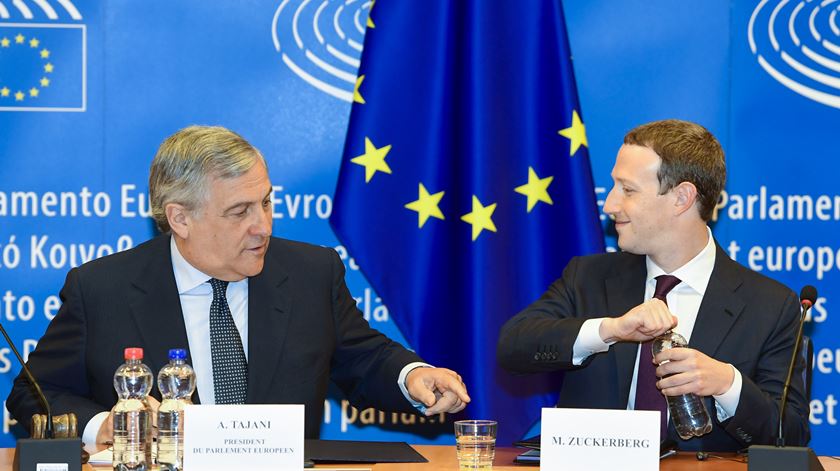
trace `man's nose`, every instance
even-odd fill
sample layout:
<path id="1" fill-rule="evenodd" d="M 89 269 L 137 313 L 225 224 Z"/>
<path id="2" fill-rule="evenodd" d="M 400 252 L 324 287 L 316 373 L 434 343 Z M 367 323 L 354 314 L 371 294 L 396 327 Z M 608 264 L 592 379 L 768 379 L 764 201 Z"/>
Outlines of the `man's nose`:
<path id="1" fill-rule="evenodd" d="M 252 234 L 266 237 L 270 236 L 272 231 L 272 225 L 273 221 L 272 216 L 270 209 L 258 211 L 257 219 L 252 226 Z"/>
<path id="2" fill-rule="evenodd" d="M 616 190 L 614 186 L 608 194 L 603 207 L 603 211 L 607 214 L 612 217 L 619 212 L 619 204 L 618 202 L 619 198 L 616 194 Z"/>

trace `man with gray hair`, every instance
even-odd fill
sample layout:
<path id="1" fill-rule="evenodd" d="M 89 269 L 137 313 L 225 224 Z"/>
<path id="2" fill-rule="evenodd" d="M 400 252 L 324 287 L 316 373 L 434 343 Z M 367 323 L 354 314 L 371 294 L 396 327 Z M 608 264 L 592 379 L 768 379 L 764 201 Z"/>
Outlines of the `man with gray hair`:
<path id="1" fill-rule="evenodd" d="M 344 267 L 334 250 L 272 237 L 271 185 L 263 155 L 242 137 L 222 127 L 190 126 L 164 140 L 151 166 L 149 185 L 152 215 L 163 234 L 130 250 L 92 261 L 70 271 L 60 295 L 64 304 L 27 361 L 56 413 L 75 412 L 86 443 L 110 441 L 113 434 L 109 411 L 117 399 L 112 382 L 114 372 L 122 362 L 124 347 L 144 347 L 145 361 L 155 372 L 166 364 L 168 349 L 189 346 L 189 359 L 197 372 L 197 389 L 193 400 L 205 404 L 287 403 L 306 404 L 305 436 L 318 437 L 328 383 L 332 379 L 356 407 L 374 406 L 389 411 L 460 412 L 470 400 L 460 377 L 454 371 L 427 366 L 419 357 L 368 326 L 344 283 Z M 18 376 L 6 404 L 13 416 L 28 426 L 31 415 L 41 411 L 26 379 Z M 155 408 L 160 395 L 156 389 L 150 401 Z"/>

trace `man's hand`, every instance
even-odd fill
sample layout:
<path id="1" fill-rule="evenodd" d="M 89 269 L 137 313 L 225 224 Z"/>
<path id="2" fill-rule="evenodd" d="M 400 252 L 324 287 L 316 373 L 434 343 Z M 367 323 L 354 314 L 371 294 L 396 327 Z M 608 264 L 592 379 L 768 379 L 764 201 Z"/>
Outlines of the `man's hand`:
<path id="1" fill-rule="evenodd" d="M 160 402 L 152 396 L 147 396 L 147 403 L 149 407 L 150 420 L 150 424 L 152 428 L 152 436 L 157 437 L 157 427 L 158 411 L 160 406 Z"/>
<path id="2" fill-rule="evenodd" d="M 676 327 L 677 319 L 669 310 L 666 304 L 659 299 L 653 298 L 632 309 L 622 316 L 617 318 L 605 318 L 602 322 L 599 330 L 599 334 L 602 340 L 607 343 L 623 341 L 643 342 L 654 338 Z"/>
<path id="3" fill-rule="evenodd" d="M 113 407 L 108 416 L 101 425 L 97 433 L 96 440 L 96 444 L 112 444 L 114 432 L 113 427 Z M 152 436 L 157 436 L 157 414 L 160 404 L 158 400 L 151 396 L 147 396 L 147 402 L 149 406 L 150 424 L 152 427 Z"/>
<path id="4" fill-rule="evenodd" d="M 731 388 L 735 374 L 732 366 L 714 359 L 694 349 L 683 347 L 666 350 L 655 356 L 654 361 L 660 365 L 656 370 L 656 375 L 662 379 L 657 382 L 657 387 L 667 396 L 677 396 L 689 393 L 693 393 L 702 396 L 724 395 Z"/>
<path id="5" fill-rule="evenodd" d="M 96 444 L 113 444 L 113 408 L 108 416 L 102 423 L 96 436 Z"/>
<path id="6" fill-rule="evenodd" d="M 406 388 L 411 398 L 424 404 L 427 408 L 425 412 L 426 417 L 444 412 L 455 413 L 464 409 L 471 400 L 467 393 L 466 388 L 459 375 L 453 371 L 443 368 L 418 367 L 410 371 L 406 377 Z"/>

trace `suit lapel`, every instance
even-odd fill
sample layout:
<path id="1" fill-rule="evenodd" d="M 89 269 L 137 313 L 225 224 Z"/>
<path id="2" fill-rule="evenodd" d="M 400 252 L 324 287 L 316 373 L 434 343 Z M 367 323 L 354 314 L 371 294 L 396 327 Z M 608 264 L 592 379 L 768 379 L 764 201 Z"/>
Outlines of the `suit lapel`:
<path id="1" fill-rule="evenodd" d="M 713 357 L 734 323 L 745 307 L 745 302 L 734 293 L 742 283 L 736 265 L 721 248 L 717 245 L 715 263 L 714 268 L 700 306 L 690 341 L 691 347 Z"/>
<path id="2" fill-rule="evenodd" d="M 144 347 L 145 362 L 155 371 L 168 362 L 168 348 L 187 348 L 188 341 L 178 293 L 171 262 L 170 247 L 170 237 L 160 236 L 150 242 L 149 252 L 145 254 L 145 264 L 132 284 L 132 289 L 128 294 L 127 301 L 135 327 Z"/>
<path id="3" fill-rule="evenodd" d="M 273 376 L 278 371 L 291 317 L 291 285 L 288 281 L 288 272 L 282 268 L 277 242 L 273 240 L 266 255 L 263 271 L 258 275 L 249 279 L 248 322 L 248 356 L 249 362 L 247 399 L 249 403 L 259 403 L 265 401 L 272 383 Z"/>
<path id="4" fill-rule="evenodd" d="M 611 315 L 616 317 L 622 315 L 634 307 L 642 303 L 644 299 L 646 272 L 644 257 L 627 254 L 628 259 L 620 263 L 615 276 L 606 280 L 607 303 L 608 311 Z M 633 375 L 638 348 L 638 343 L 632 342 L 617 342 L 611 349 L 615 357 L 617 381 L 620 402 L 619 407 L 626 407 Z"/>

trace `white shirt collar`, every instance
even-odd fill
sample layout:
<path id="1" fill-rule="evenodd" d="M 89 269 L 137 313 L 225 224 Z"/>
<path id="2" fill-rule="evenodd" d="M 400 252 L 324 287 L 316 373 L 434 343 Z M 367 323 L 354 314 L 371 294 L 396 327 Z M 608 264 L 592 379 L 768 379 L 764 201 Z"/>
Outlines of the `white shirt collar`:
<path id="1" fill-rule="evenodd" d="M 707 287 L 714 267 L 716 255 L 716 248 L 710 228 L 707 225 L 708 240 L 706 246 L 692 259 L 684 265 L 669 274 L 678 277 L 682 282 L 676 289 L 686 286 L 692 289 L 703 296 Z M 646 256 L 647 276 L 647 282 L 650 283 L 659 275 L 667 274 L 664 270 L 653 262 L 649 256 Z"/>
<path id="2" fill-rule="evenodd" d="M 178 249 L 173 235 L 170 239 L 171 257 L 175 279 L 179 295 L 184 294 L 207 282 L 212 277 L 200 271 L 187 262 Z"/>

